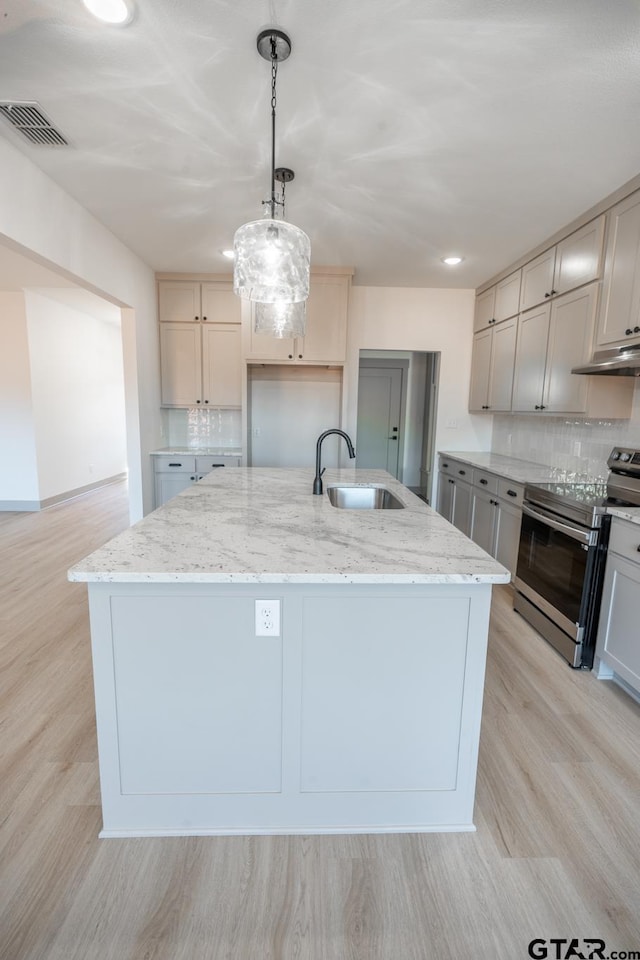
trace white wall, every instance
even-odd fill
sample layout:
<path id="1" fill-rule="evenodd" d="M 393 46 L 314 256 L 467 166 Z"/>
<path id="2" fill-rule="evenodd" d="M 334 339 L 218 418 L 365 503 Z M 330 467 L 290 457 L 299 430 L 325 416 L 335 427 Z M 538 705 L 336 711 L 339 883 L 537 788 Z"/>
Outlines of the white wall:
<path id="1" fill-rule="evenodd" d="M 127 463 L 122 345 L 119 310 L 117 323 L 93 316 L 32 291 L 25 291 L 25 298 L 29 339 L 29 348 L 40 501 L 116 476 L 125 471 Z"/>
<path id="2" fill-rule="evenodd" d="M 22 292 L 0 292 L 0 446 L 3 466 L 0 472 L 0 503 L 20 501 L 26 505 L 39 500 L 38 488 L 35 431 L 32 407 L 27 323 L 24 299 Z"/>
<path id="3" fill-rule="evenodd" d="M 491 441 L 491 418 L 470 415 L 467 408 L 471 361 L 475 291 L 469 290 L 367 287 L 353 286 L 350 295 L 347 349 L 348 357 L 346 392 L 346 429 L 354 439 L 357 450 L 357 384 L 360 350 L 397 350 L 439 352 L 441 356 L 435 450 L 489 450 Z"/>
<path id="4" fill-rule="evenodd" d="M 86 210 L 5 140 L 0 139 L 0 177 L 6 188 L 0 191 L 0 237 L 23 253 L 77 281 L 81 285 L 125 308 L 122 313 L 122 333 L 124 356 L 127 447 L 130 489 L 131 520 L 137 519 L 153 507 L 153 482 L 149 452 L 160 445 L 160 388 L 155 283 L 153 271 Z"/>

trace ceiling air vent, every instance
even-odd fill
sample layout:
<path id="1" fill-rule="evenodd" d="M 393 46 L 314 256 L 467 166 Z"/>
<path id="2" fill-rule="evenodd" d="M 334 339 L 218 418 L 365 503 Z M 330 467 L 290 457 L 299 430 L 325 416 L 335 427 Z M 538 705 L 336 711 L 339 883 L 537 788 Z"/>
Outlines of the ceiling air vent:
<path id="1" fill-rule="evenodd" d="M 34 145 L 53 146 L 68 145 L 68 141 L 49 121 L 37 102 L 26 102 L 0 101 L 0 115 L 6 119 L 10 124 Z"/>

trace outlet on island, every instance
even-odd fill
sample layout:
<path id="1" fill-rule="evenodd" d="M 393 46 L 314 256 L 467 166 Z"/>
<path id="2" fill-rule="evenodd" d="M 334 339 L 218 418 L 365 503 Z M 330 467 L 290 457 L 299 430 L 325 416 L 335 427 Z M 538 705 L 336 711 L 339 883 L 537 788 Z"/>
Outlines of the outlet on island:
<path id="1" fill-rule="evenodd" d="M 280 636 L 280 600 L 261 600 L 259 599 L 255 601 L 255 636 Z"/>

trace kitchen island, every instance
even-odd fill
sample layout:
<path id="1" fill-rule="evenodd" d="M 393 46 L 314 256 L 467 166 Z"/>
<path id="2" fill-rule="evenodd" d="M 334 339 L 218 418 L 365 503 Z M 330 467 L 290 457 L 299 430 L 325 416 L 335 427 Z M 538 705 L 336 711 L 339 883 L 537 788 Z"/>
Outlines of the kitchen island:
<path id="1" fill-rule="evenodd" d="M 322 496 L 312 496 L 312 473 L 307 469 L 238 468 L 232 471 L 217 470 L 80 562 L 69 573 L 70 580 L 88 581 L 104 836 L 471 830 L 492 583 L 509 581 L 508 571 L 383 471 L 327 470 Z M 403 510 L 350 510 L 333 507 L 325 491 L 334 484 L 384 484 L 403 503 Z"/>

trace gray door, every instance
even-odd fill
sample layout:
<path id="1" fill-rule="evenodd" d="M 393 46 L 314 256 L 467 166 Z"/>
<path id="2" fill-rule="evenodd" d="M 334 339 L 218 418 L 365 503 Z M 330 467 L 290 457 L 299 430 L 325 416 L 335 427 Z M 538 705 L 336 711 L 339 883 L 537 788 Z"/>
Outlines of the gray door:
<path id="1" fill-rule="evenodd" d="M 361 367 L 359 373 L 356 458 L 357 468 L 369 468 L 384 469 L 398 478 L 400 438 L 402 385 L 403 370 L 399 368 L 371 367 Z"/>

